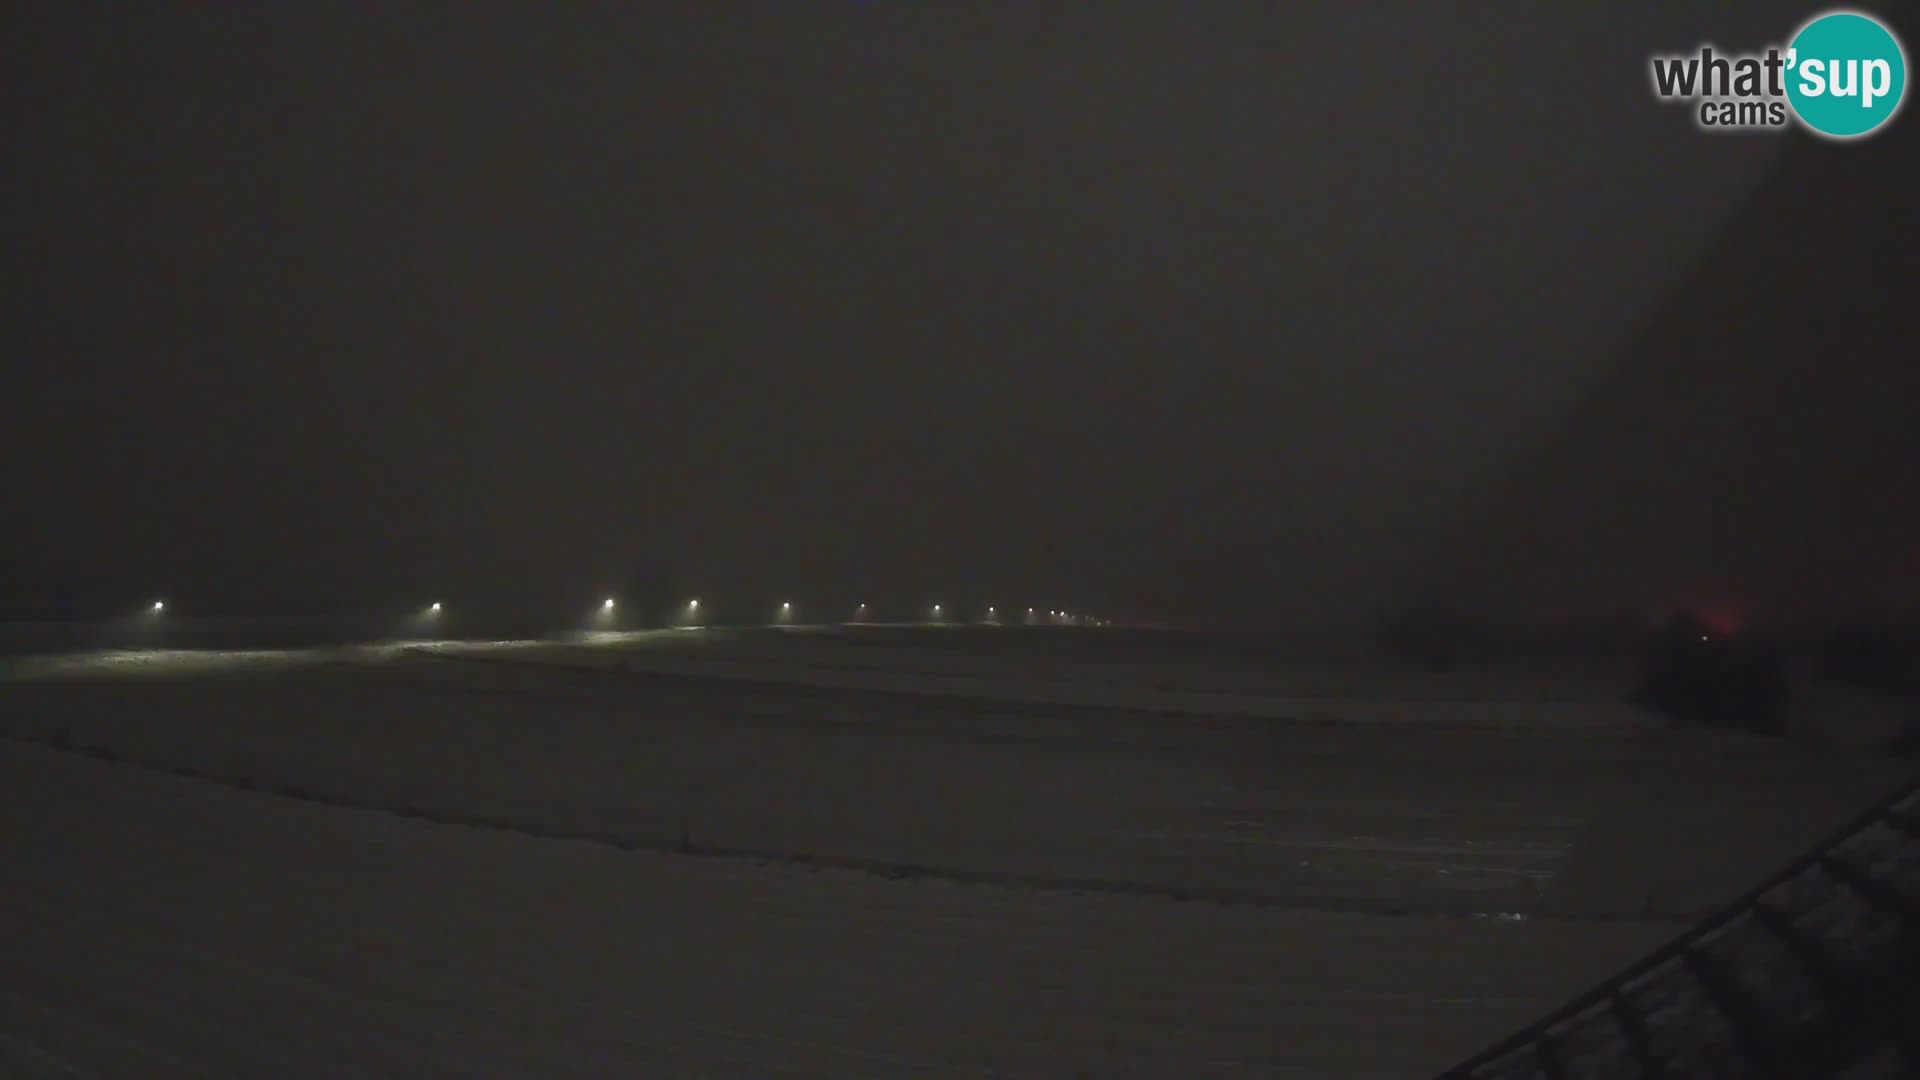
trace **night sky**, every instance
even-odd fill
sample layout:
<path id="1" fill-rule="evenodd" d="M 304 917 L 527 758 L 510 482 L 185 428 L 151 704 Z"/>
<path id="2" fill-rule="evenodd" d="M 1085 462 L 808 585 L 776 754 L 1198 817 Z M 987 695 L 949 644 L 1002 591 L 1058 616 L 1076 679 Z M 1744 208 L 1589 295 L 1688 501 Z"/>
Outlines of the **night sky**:
<path id="1" fill-rule="evenodd" d="M 651 561 L 692 593 L 1055 606 L 1176 621 L 1298 623 L 1370 617 L 1507 469 L 1562 425 L 1797 135 L 1709 137 L 1649 95 L 1649 52 L 1779 41 L 1815 6 L 1795 3 L 1435 4 L 1403 2 L 1337 5 L 737 3 L 582 5 L 13 5 L 6 34 L 6 376 L 0 461 L 9 546 L 0 607 L 27 610 L 164 595 L 190 605 L 321 607 L 497 592 L 591 597 Z"/>

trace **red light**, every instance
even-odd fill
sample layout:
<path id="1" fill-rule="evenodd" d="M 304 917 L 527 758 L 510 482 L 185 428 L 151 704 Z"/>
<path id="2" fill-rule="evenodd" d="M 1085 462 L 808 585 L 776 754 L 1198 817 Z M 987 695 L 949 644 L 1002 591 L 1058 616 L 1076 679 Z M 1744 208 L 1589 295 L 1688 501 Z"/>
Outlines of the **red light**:
<path id="1" fill-rule="evenodd" d="M 1725 637 L 1735 636 L 1740 632 L 1742 625 L 1738 614 L 1726 605 L 1706 605 L 1696 610 L 1695 614 L 1708 628 L 1713 635 Z"/>

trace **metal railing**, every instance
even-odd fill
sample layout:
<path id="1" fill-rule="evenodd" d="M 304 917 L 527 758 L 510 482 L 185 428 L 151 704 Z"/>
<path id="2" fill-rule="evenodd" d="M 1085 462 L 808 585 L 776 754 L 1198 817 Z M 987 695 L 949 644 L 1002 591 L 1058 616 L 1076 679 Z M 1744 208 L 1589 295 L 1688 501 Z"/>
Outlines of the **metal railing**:
<path id="1" fill-rule="evenodd" d="M 1915 778 L 1735 902 L 1609 980 L 1442 1075 L 1440 1080 L 1499 1080 L 1622 1077 L 1675 1078 L 1699 1076 L 1815 1078 L 1866 1065 L 1871 1076 L 1920 1076 L 1920 778 Z"/>

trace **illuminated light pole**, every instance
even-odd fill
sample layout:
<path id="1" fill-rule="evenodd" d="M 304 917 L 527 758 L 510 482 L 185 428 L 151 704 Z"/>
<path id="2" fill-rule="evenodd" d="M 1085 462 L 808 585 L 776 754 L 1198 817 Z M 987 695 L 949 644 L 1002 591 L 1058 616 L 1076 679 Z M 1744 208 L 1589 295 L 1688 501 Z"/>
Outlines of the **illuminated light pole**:
<path id="1" fill-rule="evenodd" d="M 604 599 L 591 614 L 589 621 L 591 625 L 604 629 L 611 628 L 616 622 L 616 598 L 609 596 Z"/>

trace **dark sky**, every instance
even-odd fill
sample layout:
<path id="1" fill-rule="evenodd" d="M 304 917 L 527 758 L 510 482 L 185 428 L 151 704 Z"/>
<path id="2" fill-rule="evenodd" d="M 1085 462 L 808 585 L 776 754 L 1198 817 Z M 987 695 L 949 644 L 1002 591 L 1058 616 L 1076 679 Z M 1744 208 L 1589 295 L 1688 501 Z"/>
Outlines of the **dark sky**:
<path id="1" fill-rule="evenodd" d="M 703 593 L 997 601 L 1183 619 L 1314 621 L 1371 610 L 1484 483 L 1594 383 L 1792 136 L 1707 137 L 1650 98 L 1644 64 L 1651 51 L 1778 41 L 1814 6 L 1795 3 L 1435 4 L 1408 1 L 1341 5 L 740 3 L 569 5 L 15 5 L 7 27 L 3 481 L 9 520 L 8 604 L 31 608 L 60 593 L 316 603 L 507 589 L 589 596 L 651 558 Z"/>

